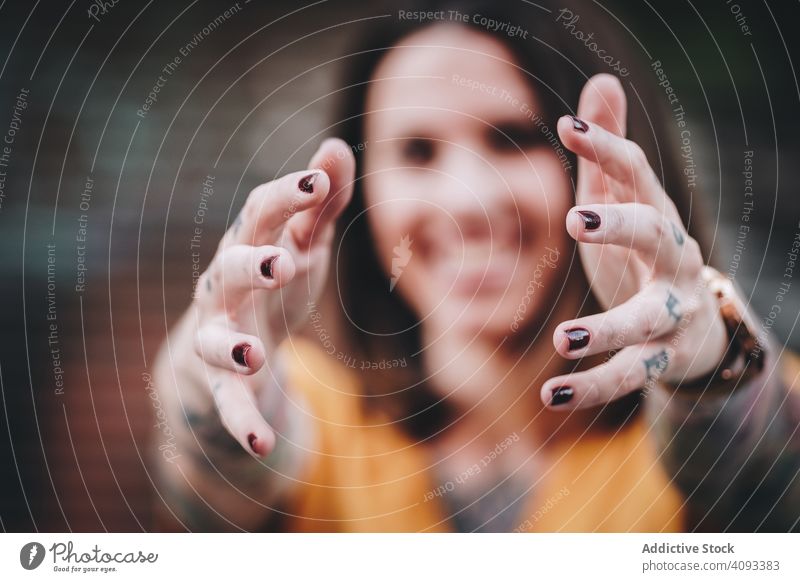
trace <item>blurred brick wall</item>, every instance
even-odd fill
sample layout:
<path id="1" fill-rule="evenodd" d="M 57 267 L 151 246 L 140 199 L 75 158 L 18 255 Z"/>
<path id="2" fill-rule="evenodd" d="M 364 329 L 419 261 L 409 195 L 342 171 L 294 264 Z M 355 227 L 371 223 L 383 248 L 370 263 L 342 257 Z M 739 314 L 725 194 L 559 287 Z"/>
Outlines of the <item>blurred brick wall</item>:
<path id="1" fill-rule="evenodd" d="M 306 71 L 340 52 L 346 36 L 318 31 L 329 17 L 344 18 L 354 5 L 322 6 L 270 23 L 300 6 L 296 1 L 239 5 L 210 35 L 202 30 L 236 3 L 203 2 L 182 13 L 190 3 L 163 3 L 139 16 L 140 5 L 120 3 L 93 23 L 82 10 L 70 12 L 53 38 L 32 80 L 28 78 L 43 45 L 41 35 L 24 38 L 27 57 L 11 62 L 13 78 L 32 95 L 14 151 L 23 170 L 15 174 L 14 194 L 2 207 L 3 239 L 9 242 L 9 258 L 18 252 L 24 259 L 12 267 L 17 275 L 0 284 L 19 299 L 18 309 L 3 310 L 4 383 L 10 430 L 18 437 L 5 460 L 4 486 L 19 503 L 2 505 L 3 528 L 88 531 L 150 530 L 153 493 L 148 473 L 155 410 L 143 379 L 167 330 L 191 300 L 193 258 L 189 243 L 198 217 L 203 219 L 199 262 L 203 270 L 224 230 L 251 188 L 281 173 L 301 169 L 321 139 L 332 101 L 325 99 L 336 71 L 330 66 Z M 64 393 L 58 395 L 48 340 L 47 243 L 55 245 L 57 347 L 64 372 Z M 34 12 L 32 27 L 51 31 L 67 6 Z M 86 284 L 78 293 L 77 234 L 85 227 Z M 137 113 L 161 74 L 166 79 L 156 101 L 143 117 Z M 215 194 L 201 207 L 202 181 L 212 174 Z M 27 15 L 20 4 L 7 26 L 18 30 Z M 168 76 L 162 69 L 178 55 L 182 60 Z M 3 84 L 3 112 L 14 88 Z M 27 195 L 33 156 L 37 159 L 29 201 Z M 21 273 L 25 273 L 25 318 L 20 293 Z M 179 51 L 198 38 L 203 39 L 183 57 Z M 92 183 L 91 193 L 81 203 L 88 177 Z M 305 42 L 286 46 L 305 34 L 313 35 Z M 90 24 L 95 26 L 75 52 Z M 14 413 L 27 420 L 17 424 Z"/>

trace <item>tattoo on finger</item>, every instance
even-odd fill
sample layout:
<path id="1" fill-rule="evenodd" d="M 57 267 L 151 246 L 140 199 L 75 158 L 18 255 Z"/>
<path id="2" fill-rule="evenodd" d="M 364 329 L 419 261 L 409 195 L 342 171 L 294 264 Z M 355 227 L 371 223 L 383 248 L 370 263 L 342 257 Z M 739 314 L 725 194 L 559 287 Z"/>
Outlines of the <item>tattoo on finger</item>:
<path id="1" fill-rule="evenodd" d="M 228 454 L 239 454 L 245 451 L 238 442 L 223 426 L 218 415 L 214 411 L 202 412 L 188 410 L 185 414 L 184 420 L 187 427 L 195 434 L 199 437 L 201 445 L 209 445 L 215 449 Z M 202 458 L 207 459 L 207 452 L 201 447 L 198 452 Z"/>
<path id="2" fill-rule="evenodd" d="M 685 241 L 685 237 L 681 231 L 674 223 L 669 223 L 671 224 L 672 232 L 676 242 L 679 246 L 683 245 Z"/>
<path id="3" fill-rule="evenodd" d="M 674 294 L 670 291 L 668 291 L 668 296 L 665 304 L 669 314 L 677 323 L 682 317 L 683 313 L 679 308 L 680 302 Z"/>
<path id="4" fill-rule="evenodd" d="M 649 358 L 643 360 L 646 372 L 646 382 L 650 383 L 657 379 L 666 369 L 669 363 L 669 355 L 666 350 L 662 349 L 660 352 Z"/>

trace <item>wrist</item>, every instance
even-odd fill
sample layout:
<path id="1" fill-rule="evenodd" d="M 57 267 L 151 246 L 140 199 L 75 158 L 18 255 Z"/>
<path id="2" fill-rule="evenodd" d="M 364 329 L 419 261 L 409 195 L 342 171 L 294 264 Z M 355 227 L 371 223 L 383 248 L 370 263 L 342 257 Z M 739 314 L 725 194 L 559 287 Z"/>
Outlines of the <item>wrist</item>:
<path id="1" fill-rule="evenodd" d="M 710 291 L 717 300 L 720 318 L 725 330 L 725 348 L 721 359 L 713 369 L 702 377 L 672 386 L 678 393 L 700 396 L 707 394 L 729 394 L 748 382 L 763 370 L 765 357 L 765 351 L 763 343 L 756 334 L 756 327 L 745 306 L 731 281 L 713 268 L 704 267 L 703 277 Z"/>

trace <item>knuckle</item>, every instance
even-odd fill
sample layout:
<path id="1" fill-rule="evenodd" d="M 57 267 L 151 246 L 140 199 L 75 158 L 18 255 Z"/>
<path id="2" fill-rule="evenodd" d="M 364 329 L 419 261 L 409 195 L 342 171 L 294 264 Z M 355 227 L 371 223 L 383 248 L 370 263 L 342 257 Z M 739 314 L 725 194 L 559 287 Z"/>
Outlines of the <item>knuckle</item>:
<path id="1" fill-rule="evenodd" d="M 218 280 L 221 275 L 225 270 L 227 266 L 231 264 L 232 250 L 236 248 L 236 246 L 229 246 L 222 249 L 214 258 L 207 271 L 207 275 L 212 279 L 212 282 Z"/>
<path id="2" fill-rule="evenodd" d="M 616 384 L 618 387 L 618 395 L 621 396 L 639 387 L 638 376 L 636 368 L 633 366 L 628 366 L 624 368 L 620 368 L 619 373 L 618 371 L 619 376 L 616 380 Z"/>
<path id="3" fill-rule="evenodd" d="M 233 239 L 233 234 L 230 229 L 218 240 L 215 256 L 225 248 L 230 245 Z"/>
<path id="4" fill-rule="evenodd" d="M 652 233 L 650 237 L 654 248 L 657 251 L 661 249 L 664 245 L 669 228 L 666 224 L 666 220 L 662 218 L 657 218 L 652 224 Z"/>
<path id="5" fill-rule="evenodd" d="M 622 332 L 606 322 L 603 322 L 596 333 L 597 338 L 602 345 L 614 349 L 618 349 L 624 342 L 624 336 Z"/>
<path id="6" fill-rule="evenodd" d="M 639 327 L 641 338 L 645 341 L 652 339 L 657 332 L 659 322 L 661 319 L 661 314 L 656 309 L 654 305 L 652 305 L 642 313 Z"/>
<path id="7" fill-rule="evenodd" d="M 699 243 L 693 238 L 687 237 L 685 248 L 686 249 L 681 258 L 681 268 L 690 278 L 696 278 L 700 276 L 704 263 Z"/>
<path id="8" fill-rule="evenodd" d="M 617 205 L 609 205 L 606 209 L 606 218 L 608 225 L 606 232 L 621 233 L 625 232 L 626 217 L 621 207 Z"/>
<path id="9" fill-rule="evenodd" d="M 628 157 L 632 166 L 637 169 L 641 169 L 649 165 L 645 152 L 638 143 L 628 141 Z"/>
<path id="10" fill-rule="evenodd" d="M 625 368 L 619 365 L 612 359 L 606 364 L 604 364 L 598 368 L 598 372 L 594 379 L 595 389 L 598 400 L 608 400 L 608 397 L 603 397 L 603 393 L 606 392 L 605 386 L 609 387 L 613 390 L 616 390 L 624 385 L 627 374 Z"/>
<path id="11" fill-rule="evenodd" d="M 213 275 L 217 278 L 220 272 L 228 273 L 233 273 L 242 270 L 249 270 L 249 266 L 253 259 L 254 247 L 243 244 L 235 244 L 224 248 L 218 257 L 218 261 Z"/>
<path id="12" fill-rule="evenodd" d="M 196 307 L 200 307 L 202 303 L 201 296 L 208 286 L 208 282 L 210 277 L 208 268 L 197 279 L 195 286 L 194 292 L 192 296 L 192 302 Z"/>
<path id="13" fill-rule="evenodd" d="M 195 329 L 195 333 L 193 333 L 192 342 L 191 341 L 193 351 L 201 360 L 205 360 L 205 356 L 203 347 L 202 336 L 203 331 L 201 327 L 200 329 Z"/>
<path id="14" fill-rule="evenodd" d="M 649 221 L 651 223 L 654 230 L 657 234 L 659 239 L 671 233 L 671 229 L 669 219 L 665 214 L 654 207 L 646 204 Z"/>
<path id="15" fill-rule="evenodd" d="M 678 344 L 677 346 L 672 348 L 668 353 L 669 357 L 669 364 L 673 370 L 687 370 L 689 366 L 690 360 L 694 358 L 696 354 L 690 354 Z"/>
<path id="16" fill-rule="evenodd" d="M 689 236 L 687 244 L 691 252 L 691 255 L 696 259 L 699 264 L 702 264 L 702 250 L 697 240 Z"/>
<path id="17" fill-rule="evenodd" d="M 259 185 L 252 190 L 248 195 L 242 208 L 241 213 L 242 219 L 252 219 L 257 221 L 261 221 L 264 214 L 269 212 L 274 206 L 275 194 L 280 191 L 279 185 L 280 180 Z"/>
<path id="18" fill-rule="evenodd" d="M 247 196 L 241 211 L 243 215 L 252 213 L 260 202 L 263 197 L 263 193 L 267 192 L 271 185 L 271 182 L 266 184 L 261 184 L 252 189 Z"/>
<path id="19" fill-rule="evenodd" d="M 662 244 L 662 242 L 670 231 L 666 217 L 653 207 L 648 205 L 642 205 L 645 207 L 644 212 L 645 219 L 642 228 L 646 233 L 646 237 L 652 249 L 657 250 Z"/>

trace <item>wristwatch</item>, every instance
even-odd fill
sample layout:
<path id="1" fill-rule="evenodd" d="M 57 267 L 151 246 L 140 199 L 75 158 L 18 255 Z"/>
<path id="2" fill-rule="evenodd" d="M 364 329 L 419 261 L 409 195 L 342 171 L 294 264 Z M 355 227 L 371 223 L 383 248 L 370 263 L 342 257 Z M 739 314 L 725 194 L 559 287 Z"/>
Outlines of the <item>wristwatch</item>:
<path id="1" fill-rule="evenodd" d="M 726 393 L 731 392 L 744 385 L 764 368 L 765 349 L 760 339 L 753 331 L 757 328 L 735 288 L 733 282 L 714 268 L 705 266 L 701 275 L 708 288 L 718 300 L 720 313 L 726 329 L 728 341 L 726 352 L 720 364 L 706 376 L 673 387 L 679 392 L 695 394 L 700 393 Z"/>

